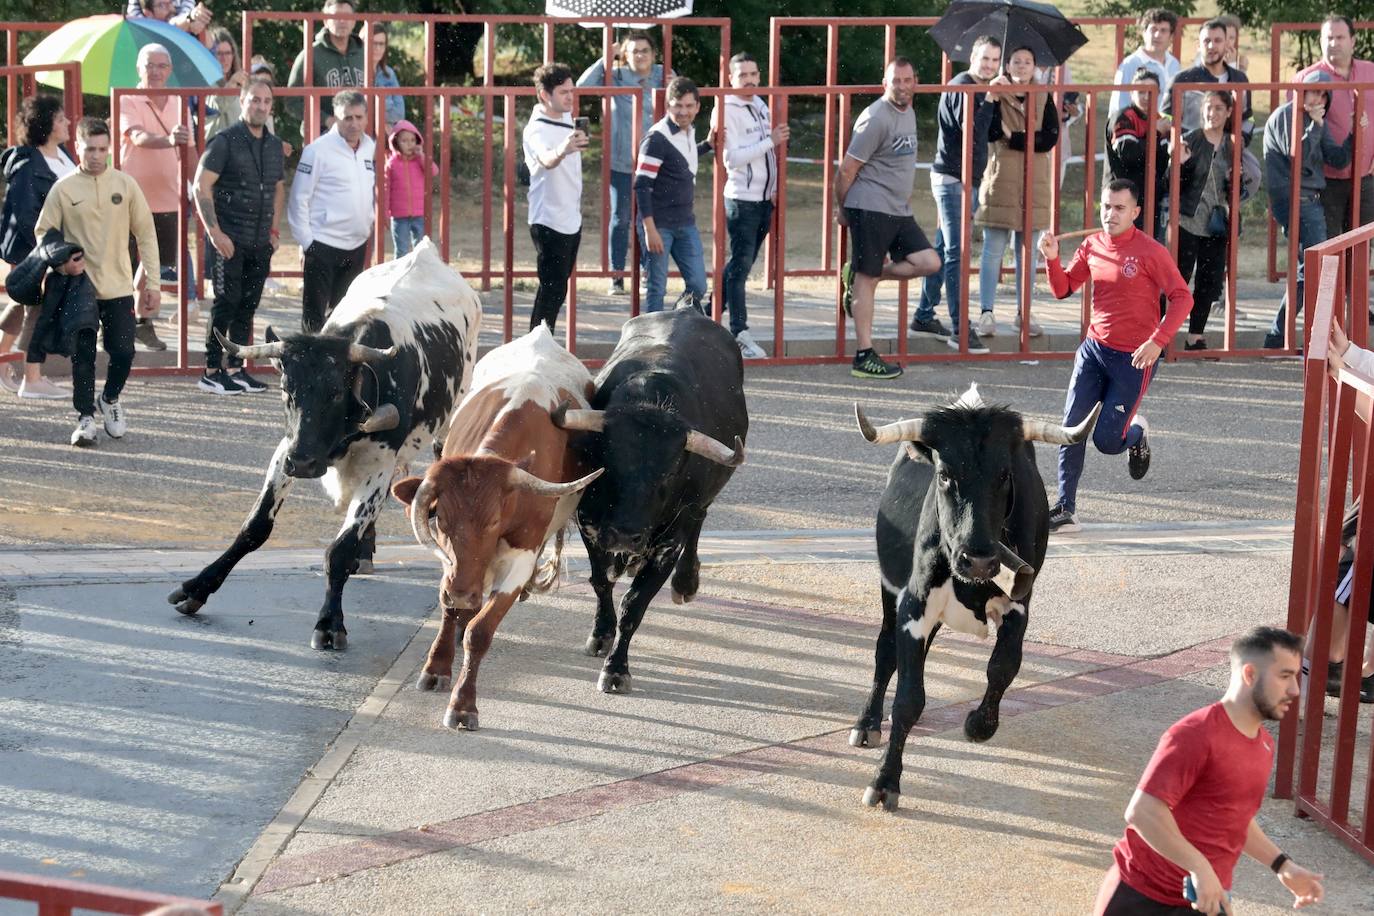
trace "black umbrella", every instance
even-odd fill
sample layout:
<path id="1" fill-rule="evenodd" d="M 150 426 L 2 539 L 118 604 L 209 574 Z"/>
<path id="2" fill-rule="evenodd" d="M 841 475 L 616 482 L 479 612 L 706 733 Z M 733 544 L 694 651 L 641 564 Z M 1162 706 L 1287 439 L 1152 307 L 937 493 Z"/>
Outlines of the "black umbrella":
<path id="1" fill-rule="evenodd" d="M 975 39 L 984 35 L 1001 36 L 1004 61 L 1015 49 L 1026 48 L 1031 50 L 1038 66 L 1056 66 L 1063 63 L 1088 40 L 1076 24 L 1070 21 L 1054 6 L 1029 0 L 952 0 L 946 12 L 930 31 L 930 35 L 951 60 L 967 62 Z"/>
<path id="2" fill-rule="evenodd" d="M 546 0 L 546 15 L 572 18 L 585 17 L 609 17 L 624 18 L 628 23 L 657 18 L 674 18 L 692 15 L 693 0 Z"/>

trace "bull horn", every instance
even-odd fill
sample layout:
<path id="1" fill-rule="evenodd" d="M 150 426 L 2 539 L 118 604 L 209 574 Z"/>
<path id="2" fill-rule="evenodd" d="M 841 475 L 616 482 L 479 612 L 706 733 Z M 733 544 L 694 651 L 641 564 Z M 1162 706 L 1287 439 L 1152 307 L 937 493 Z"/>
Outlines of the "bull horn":
<path id="1" fill-rule="evenodd" d="M 600 468 L 581 478 L 567 483 L 557 483 L 544 480 L 516 466 L 512 466 L 507 483 L 513 488 L 522 490 L 544 497 L 562 497 L 582 490 L 604 473 L 604 468 Z"/>
<path id="2" fill-rule="evenodd" d="M 422 480 L 412 499 L 410 507 L 410 519 L 413 532 L 420 546 L 438 549 L 437 543 L 430 529 L 429 522 L 430 504 L 434 497 L 435 483 L 427 474 Z"/>
<path id="3" fill-rule="evenodd" d="M 384 350 L 356 343 L 349 343 L 348 358 L 351 363 L 371 363 L 381 361 L 395 356 L 399 348 L 394 345 Z"/>
<path id="4" fill-rule="evenodd" d="M 999 559 L 1005 569 L 1009 571 L 1014 578 L 1009 587 L 1004 583 L 998 583 L 1011 600 L 1019 601 L 1024 599 L 1029 592 L 1034 580 L 1035 572 L 1034 568 L 1020 558 L 1007 544 L 1003 542 L 998 545 Z"/>
<path id="5" fill-rule="evenodd" d="M 218 329 L 214 329 L 214 333 L 225 352 L 232 357 L 242 359 L 279 359 L 285 345 L 280 341 L 258 345 L 237 345 Z"/>
<path id="6" fill-rule="evenodd" d="M 887 444 L 902 441 L 921 443 L 921 420 L 909 419 L 896 422 L 875 428 L 865 415 L 859 404 L 854 402 L 855 418 L 860 431 L 869 442 L 875 444 Z"/>
<path id="7" fill-rule="evenodd" d="M 554 425 L 560 428 L 571 431 L 600 432 L 604 431 L 605 423 L 604 411 L 583 409 L 569 409 L 569 401 L 564 401 L 551 413 L 551 418 Z"/>
<path id="8" fill-rule="evenodd" d="M 1059 445 L 1072 445 L 1082 443 L 1090 436 L 1102 409 L 1100 401 L 1082 422 L 1073 427 L 1066 427 L 1059 424 L 1036 420 L 1023 420 L 1024 437 L 1028 441 L 1039 441 Z"/>
<path id="9" fill-rule="evenodd" d="M 688 434 L 685 446 L 687 452 L 699 455 L 721 465 L 733 468 L 742 465 L 745 460 L 744 444 L 739 436 L 735 437 L 733 450 L 718 440 L 692 429 Z"/>
<path id="10" fill-rule="evenodd" d="M 399 410 L 393 404 L 382 404 L 364 421 L 360 425 L 360 431 L 368 434 L 396 429 L 400 422 Z"/>

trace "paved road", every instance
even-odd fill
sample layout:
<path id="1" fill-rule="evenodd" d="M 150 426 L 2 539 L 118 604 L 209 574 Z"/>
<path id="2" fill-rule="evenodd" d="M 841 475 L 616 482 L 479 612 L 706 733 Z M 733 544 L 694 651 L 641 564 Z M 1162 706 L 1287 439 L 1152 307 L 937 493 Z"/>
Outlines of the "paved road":
<path id="1" fill-rule="evenodd" d="M 226 543 L 250 507 L 280 430 L 280 411 L 274 392 L 254 397 L 219 398 L 199 392 L 190 381 L 135 381 L 125 397 L 132 430 L 125 440 L 82 452 L 67 445 L 71 411 L 63 404 L 0 399 L 0 488 L 5 494 L 0 544 L 67 546 L 78 544 L 209 545 Z M 1054 417 L 1061 411 L 1068 364 L 1059 363 L 914 367 L 894 383 L 852 380 L 843 367 L 787 367 L 747 372 L 746 384 L 752 420 L 748 460 L 707 520 L 712 530 L 859 528 L 870 524 L 893 449 L 867 445 L 853 428 L 852 403 L 859 398 L 875 421 L 910 415 L 978 381 L 985 396 L 1037 416 Z M 1154 431 L 1155 462 L 1150 477 L 1139 483 L 1129 480 L 1124 456 L 1110 459 L 1090 451 L 1079 507 L 1083 520 L 1117 523 L 1291 518 L 1297 458 L 1301 375 L 1297 359 L 1238 363 L 1179 364 L 1162 367 L 1144 404 Z M 317 485 L 304 481 L 291 495 L 273 535 L 275 544 L 320 544 L 329 538 L 338 524 Z M 406 537 L 405 519 L 397 506 L 383 517 L 382 536 Z M 1054 479 L 1055 450 L 1039 448 L 1040 469 L 1047 482 Z"/>

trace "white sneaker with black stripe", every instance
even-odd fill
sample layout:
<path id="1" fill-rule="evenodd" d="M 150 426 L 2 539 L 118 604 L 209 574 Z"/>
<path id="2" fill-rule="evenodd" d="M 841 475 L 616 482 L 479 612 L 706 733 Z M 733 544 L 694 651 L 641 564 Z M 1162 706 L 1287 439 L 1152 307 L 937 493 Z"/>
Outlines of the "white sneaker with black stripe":
<path id="1" fill-rule="evenodd" d="M 267 385 L 248 374 L 246 370 L 241 367 L 229 376 L 230 380 L 240 388 L 244 393 L 259 393 L 267 391 Z"/>
<path id="2" fill-rule="evenodd" d="M 103 424 L 106 432 L 111 438 L 118 439 L 122 438 L 127 432 L 127 423 L 121 405 L 117 402 L 107 402 L 102 395 L 97 400 L 97 408 L 103 419 Z"/>
<path id="3" fill-rule="evenodd" d="M 94 416 L 86 415 L 80 417 L 77 425 L 70 438 L 70 442 L 73 446 L 84 447 L 95 447 L 97 442 L 97 427 Z"/>

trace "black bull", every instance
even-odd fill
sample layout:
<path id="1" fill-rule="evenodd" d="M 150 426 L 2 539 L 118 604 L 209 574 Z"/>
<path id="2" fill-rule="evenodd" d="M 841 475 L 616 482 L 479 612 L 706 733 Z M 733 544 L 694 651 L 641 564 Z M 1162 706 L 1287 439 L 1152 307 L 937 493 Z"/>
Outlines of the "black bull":
<path id="1" fill-rule="evenodd" d="M 1067 445 L 1089 437 L 1101 405 L 1080 426 L 1070 429 L 1024 418 L 1009 409 L 985 406 L 974 389 L 952 406 L 932 410 L 919 420 L 905 420 L 875 429 L 855 405 L 860 429 L 872 443 L 905 443 L 890 471 L 876 522 L 883 618 L 875 649 L 875 669 L 871 697 L 851 732 L 850 743 L 856 747 L 880 743 L 884 694 L 894 672 L 898 675 L 889 742 L 876 775 L 864 795 L 865 804 L 895 811 L 899 802 L 903 751 L 909 733 L 925 706 L 924 664 L 930 645 L 942 624 L 985 637 L 991 620 L 997 635 L 987 667 L 987 685 L 981 704 L 967 715 L 963 729 L 970 740 L 987 741 L 998 729 L 1000 699 L 1019 671 L 1034 579 L 1043 564 L 1047 548 L 1049 508 L 1033 450 L 1033 440 Z"/>
<path id="2" fill-rule="evenodd" d="M 605 474 L 587 487 L 576 516 L 591 565 L 591 582 L 597 598 L 596 620 L 585 649 L 589 656 L 607 655 L 597 686 L 604 692 L 628 692 L 632 686 L 627 656 L 630 643 L 647 607 L 671 573 L 674 602 L 691 601 L 699 586 L 698 538 L 709 507 L 743 461 L 748 425 L 740 351 L 730 333 L 692 308 L 643 315 L 626 322 L 618 346 L 597 378 L 590 410 L 559 412 L 554 420 L 565 428 L 588 432 L 574 441 L 588 467 L 605 467 Z M 623 600 L 617 631 L 613 599 L 614 582 L 627 571 L 635 577 Z"/>

